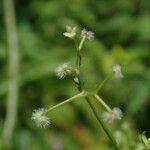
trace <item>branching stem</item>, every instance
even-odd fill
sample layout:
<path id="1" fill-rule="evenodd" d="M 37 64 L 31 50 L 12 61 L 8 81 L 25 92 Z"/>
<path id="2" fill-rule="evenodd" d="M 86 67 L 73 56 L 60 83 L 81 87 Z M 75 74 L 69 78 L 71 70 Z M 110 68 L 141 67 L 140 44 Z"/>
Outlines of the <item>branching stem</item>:
<path id="1" fill-rule="evenodd" d="M 86 96 L 85 98 L 91 109 L 96 118 L 99 123 L 99 124 L 103 129 L 108 137 L 112 143 L 115 149 L 115 150 L 119 150 L 118 144 L 116 142 L 113 136 L 107 127 L 104 123 L 101 118 L 97 112 L 95 108 L 91 102 L 89 98 L 89 97 Z M 100 97 L 96 94 L 93 96 L 109 111 L 111 110 L 101 98 L 100 100 Z M 95 90 L 94 93 L 98 92 L 105 84 L 110 78 L 109 76 L 96 88 L 96 92 Z M 80 80 L 79 79 L 78 89 L 80 92 L 84 90 L 82 84 L 81 80 L 80 77 L 78 77 Z M 79 45 L 79 52 L 81 51 L 85 38 L 84 38 L 82 39 L 81 40 L 81 41 Z M 77 61 L 78 59 L 81 60 L 81 55 L 78 55 L 76 56 L 80 58 L 77 58 Z M 79 66 L 77 66 L 80 71 L 81 61 Z M 78 53 L 78 48 L 77 51 Z"/>
<path id="2" fill-rule="evenodd" d="M 83 92 L 80 93 L 66 100 L 65 100 L 62 102 L 53 106 L 54 107 L 50 107 L 50 108 L 46 110 L 44 114 L 47 114 L 53 110 L 58 108 L 68 103 L 69 103 L 78 98 L 84 97 L 88 95 L 88 93 L 87 93 L 83 91 Z"/>

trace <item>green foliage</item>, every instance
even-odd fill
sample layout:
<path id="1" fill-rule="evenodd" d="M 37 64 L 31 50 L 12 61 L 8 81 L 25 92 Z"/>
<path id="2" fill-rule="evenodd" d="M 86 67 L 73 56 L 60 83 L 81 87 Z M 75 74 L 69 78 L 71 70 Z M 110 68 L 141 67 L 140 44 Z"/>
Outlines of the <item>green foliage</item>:
<path id="1" fill-rule="evenodd" d="M 66 25 L 75 25 L 79 28 L 86 28 L 94 31 L 95 35 L 94 41 L 85 43 L 83 54 L 83 70 L 82 74 L 85 78 L 87 89 L 92 89 L 94 85 L 103 79 L 109 73 L 110 67 L 117 62 L 123 66 L 124 78 L 122 81 L 111 81 L 104 89 L 100 94 L 111 106 L 120 105 L 123 109 L 125 121 L 121 124 L 129 124 L 126 131 L 119 129 L 118 125 L 111 126 L 113 131 L 119 130 L 123 136 L 125 142 L 130 142 L 131 148 L 135 147 L 135 142 L 131 143 L 137 140 L 137 131 L 141 132 L 141 129 L 147 131 L 149 135 L 150 123 L 148 120 L 150 112 L 149 108 L 150 104 L 149 102 L 150 96 L 149 92 L 150 88 L 150 32 L 150 15 L 149 10 L 150 0 L 115 0 L 117 1 L 109 0 L 105 1 L 93 0 L 35 0 L 19 1 L 15 0 L 17 24 L 19 37 L 19 44 L 21 57 L 20 78 L 19 82 L 20 88 L 20 96 L 18 110 L 18 115 L 16 127 L 13 137 L 12 146 L 14 150 L 22 150 L 29 149 L 31 150 L 52 149 L 56 146 L 60 146 L 60 149 L 69 150 L 91 149 L 98 150 L 100 149 L 107 150 L 110 144 L 104 135 L 103 131 L 98 129 L 97 123 L 88 106 L 81 100 L 65 107 L 51 114 L 53 123 L 50 128 L 43 131 L 35 128 L 30 119 L 32 110 L 36 108 L 48 106 L 55 104 L 76 93 L 73 83 L 66 79 L 62 80 L 57 79 L 54 74 L 54 70 L 58 63 L 69 61 L 74 62 L 75 50 L 74 43 L 63 37 L 63 33 Z M 8 73 L 7 58 L 8 58 L 4 17 L 2 6 L 0 1 L 0 33 L 0 124 L 0 134 L 4 122 L 6 111 L 6 100 L 8 80 Z M 125 147 L 127 143 L 121 143 L 126 150 L 130 149 Z M 96 104 L 98 111 L 103 109 Z M 0 137 L 0 150 L 3 144 Z M 99 136 L 98 132 L 102 133 Z"/>

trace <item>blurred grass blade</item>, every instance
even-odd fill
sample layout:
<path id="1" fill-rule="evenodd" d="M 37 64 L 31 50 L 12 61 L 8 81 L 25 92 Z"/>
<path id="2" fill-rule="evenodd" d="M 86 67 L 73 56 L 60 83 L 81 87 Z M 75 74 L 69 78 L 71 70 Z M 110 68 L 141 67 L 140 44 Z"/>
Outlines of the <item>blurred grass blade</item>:
<path id="1" fill-rule="evenodd" d="M 19 92 L 19 82 L 18 78 L 19 70 L 19 61 L 20 63 L 19 56 L 18 39 L 16 23 L 15 18 L 14 5 L 14 1 L 12 0 L 3 0 L 4 14 L 6 30 L 7 35 L 8 51 L 8 78 L 9 76 L 8 88 L 7 103 L 6 114 L 5 123 L 4 121 L 3 135 L 4 139 L 8 140 L 9 141 L 11 139 L 14 128 L 15 123 L 17 115 L 17 108 Z"/>

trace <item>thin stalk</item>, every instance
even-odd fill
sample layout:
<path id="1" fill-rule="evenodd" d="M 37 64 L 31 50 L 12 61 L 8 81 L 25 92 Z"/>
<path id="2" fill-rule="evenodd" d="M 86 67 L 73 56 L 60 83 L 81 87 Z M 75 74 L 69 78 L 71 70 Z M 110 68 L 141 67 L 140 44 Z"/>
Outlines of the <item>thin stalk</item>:
<path id="1" fill-rule="evenodd" d="M 81 51 L 83 44 L 86 38 L 86 36 L 83 36 L 79 45 L 78 50 Z"/>
<path id="2" fill-rule="evenodd" d="M 83 36 L 80 42 L 78 48 L 76 45 L 77 53 L 77 58 L 76 63 L 78 70 L 81 65 L 82 58 L 81 55 L 81 50 L 84 42 L 86 38 L 86 36 Z"/>
<path id="3" fill-rule="evenodd" d="M 6 29 L 8 48 L 8 74 L 9 78 L 8 89 L 6 114 L 6 118 L 4 123 L 3 134 L 3 138 L 8 140 L 9 142 L 12 136 L 17 116 L 18 99 L 19 95 L 19 81 L 18 77 L 19 73 L 19 67 L 20 61 L 19 52 L 18 39 L 16 21 L 15 17 L 14 0 L 3 0 L 4 16 Z"/>
<path id="4" fill-rule="evenodd" d="M 81 55 L 80 51 L 77 51 L 77 58 L 76 63 L 78 70 L 81 64 Z"/>
<path id="5" fill-rule="evenodd" d="M 111 74 L 107 76 L 102 82 L 103 83 L 98 84 L 96 88 L 95 89 L 95 93 L 98 93 L 105 85 L 111 78 L 112 80 L 113 75 Z"/>
<path id="6" fill-rule="evenodd" d="M 96 94 L 94 94 L 94 96 L 102 105 L 107 111 L 111 111 L 111 109 L 100 97 Z"/>
<path id="7" fill-rule="evenodd" d="M 92 111 L 100 125 L 103 129 L 108 137 L 112 143 L 115 149 L 115 150 L 119 150 L 118 146 L 114 138 L 109 130 L 102 120 L 100 116 L 98 114 L 93 105 L 88 97 L 86 97 L 87 102 L 89 105 Z"/>
<path id="8" fill-rule="evenodd" d="M 71 102 L 76 99 L 79 98 L 86 96 L 86 93 L 84 92 L 82 92 L 78 94 L 60 103 L 55 105 L 56 106 L 50 107 L 50 108 L 46 110 L 44 114 L 46 114 L 57 108 L 58 108 L 66 104 Z"/>

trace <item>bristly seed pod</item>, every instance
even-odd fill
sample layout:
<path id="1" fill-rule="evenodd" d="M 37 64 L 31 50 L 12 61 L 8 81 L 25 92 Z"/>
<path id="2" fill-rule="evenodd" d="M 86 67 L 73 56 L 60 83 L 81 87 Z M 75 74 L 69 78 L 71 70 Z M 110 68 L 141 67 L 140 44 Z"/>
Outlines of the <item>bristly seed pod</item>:
<path id="1" fill-rule="evenodd" d="M 71 74 L 72 73 L 70 64 L 67 62 L 64 63 L 59 65 L 55 70 L 56 76 L 60 79 L 66 77 L 66 76 Z"/>
<path id="2" fill-rule="evenodd" d="M 121 109 L 117 107 L 113 108 L 110 112 L 103 112 L 102 116 L 103 120 L 109 123 L 111 123 L 113 120 L 118 119 L 116 120 L 121 120 L 123 116 Z"/>
<path id="3" fill-rule="evenodd" d="M 44 127 L 43 128 L 47 127 L 50 123 L 50 119 L 45 115 L 44 114 L 45 111 L 44 108 L 40 108 L 38 109 L 33 111 L 32 113 L 32 117 L 31 118 L 35 123 L 37 126 L 38 127 L 42 127 L 40 128 Z"/>

